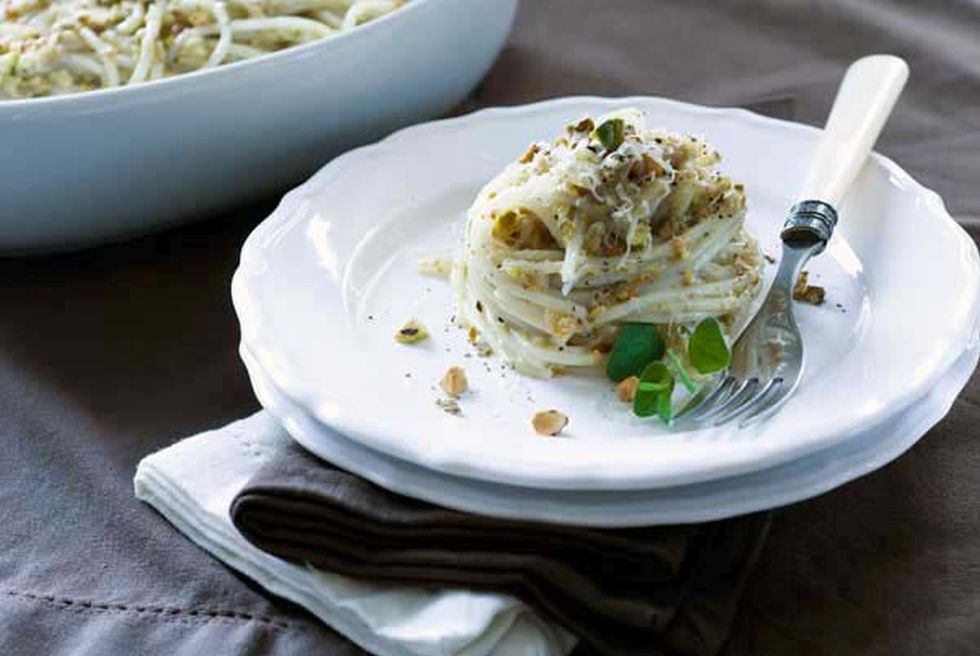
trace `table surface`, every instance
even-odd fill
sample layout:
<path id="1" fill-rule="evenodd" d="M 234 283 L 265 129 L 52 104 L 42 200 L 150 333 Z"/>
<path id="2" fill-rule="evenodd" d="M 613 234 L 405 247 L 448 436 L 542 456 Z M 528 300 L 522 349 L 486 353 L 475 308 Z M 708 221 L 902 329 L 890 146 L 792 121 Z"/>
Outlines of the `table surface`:
<path id="1" fill-rule="evenodd" d="M 65 256 L 0 261 L 0 654 L 361 654 L 297 608 L 271 598 L 191 544 L 132 496 L 131 479 L 139 458 L 184 436 L 241 417 L 257 407 L 236 352 L 238 333 L 227 290 L 241 241 L 275 203 L 267 203 L 153 237 Z M 956 218 L 980 237 L 980 4 L 949 0 L 939 9 L 915 2 L 790 1 L 712 2 L 525 0 L 508 46 L 491 72 L 461 110 L 572 94 L 663 95 L 701 103 L 748 106 L 818 125 L 826 114 L 846 62 L 868 52 L 895 52 L 910 61 L 911 82 L 878 148 L 943 195 Z M 980 479 L 980 376 L 975 376 L 946 419 L 909 453 L 885 469 L 836 491 L 779 511 L 756 573 L 749 584 L 725 654 L 902 655 L 980 653 L 980 539 L 977 497 Z"/>

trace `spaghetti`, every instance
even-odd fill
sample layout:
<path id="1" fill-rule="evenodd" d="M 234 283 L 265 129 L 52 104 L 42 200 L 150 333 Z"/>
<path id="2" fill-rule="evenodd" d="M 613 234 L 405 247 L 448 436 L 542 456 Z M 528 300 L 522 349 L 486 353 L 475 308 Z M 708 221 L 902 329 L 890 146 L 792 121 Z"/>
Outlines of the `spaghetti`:
<path id="1" fill-rule="evenodd" d="M 731 333 L 742 324 L 761 286 L 761 257 L 755 241 L 744 228 L 746 202 L 743 188 L 715 170 L 720 156 L 700 139 L 647 129 L 640 111 L 624 110 L 601 118 L 580 120 L 554 141 L 536 143 L 481 190 L 469 211 L 461 256 L 455 262 L 452 275 L 460 319 L 521 372 L 547 378 L 568 368 L 593 368 L 601 365 L 621 323 L 643 322 L 661 325 L 668 341 L 682 341 L 692 326 L 705 317 L 718 317 Z"/>
<path id="2" fill-rule="evenodd" d="M 138 83 L 218 66 L 338 34 L 398 9 L 407 0 L 0 0 L 0 99 L 26 98 L 76 92 Z"/>

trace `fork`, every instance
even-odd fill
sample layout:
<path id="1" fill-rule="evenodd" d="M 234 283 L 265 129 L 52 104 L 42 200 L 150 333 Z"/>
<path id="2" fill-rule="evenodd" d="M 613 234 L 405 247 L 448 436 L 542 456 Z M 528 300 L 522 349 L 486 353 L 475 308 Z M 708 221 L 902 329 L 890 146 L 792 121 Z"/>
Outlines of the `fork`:
<path id="1" fill-rule="evenodd" d="M 863 166 L 908 77 L 908 65 L 901 59 L 891 55 L 871 55 L 855 61 L 848 69 L 842 81 L 797 203 L 791 209 L 781 234 L 782 258 L 775 279 L 760 309 L 733 347 L 731 365 L 716 383 L 697 393 L 675 419 L 701 426 L 715 426 L 738 419 L 740 428 L 773 415 L 787 400 L 798 386 L 805 366 L 804 346 L 793 312 L 793 288 L 803 267 L 810 258 L 823 252 L 838 221 L 836 207 Z"/>

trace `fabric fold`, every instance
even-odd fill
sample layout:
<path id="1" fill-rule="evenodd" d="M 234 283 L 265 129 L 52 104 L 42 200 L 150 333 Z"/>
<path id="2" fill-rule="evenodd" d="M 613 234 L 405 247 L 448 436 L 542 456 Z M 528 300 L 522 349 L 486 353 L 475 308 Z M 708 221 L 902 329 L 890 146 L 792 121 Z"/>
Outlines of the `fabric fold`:
<path id="1" fill-rule="evenodd" d="M 450 510 L 392 493 L 311 455 L 292 443 L 261 467 L 231 503 L 231 520 L 245 538 L 266 552 L 360 579 L 426 586 L 445 585 L 516 596 L 578 637 L 587 649 L 606 656 L 669 654 L 711 655 L 718 652 L 726 638 L 741 589 L 763 543 L 770 520 L 767 513 L 700 525 L 606 530 L 494 519 Z"/>
<path id="2" fill-rule="evenodd" d="M 553 623 L 545 620 L 514 597 L 496 592 L 481 592 L 443 585 L 416 585 L 343 576 L 341 572 L 287 561 L 257 548 L 242 537 L 230 521 L 229 504 L 262 466 L 293 444 L 283 428 L 267 413 L 261 412 L 216 430 L 190 437 L 141 460 L 134 481 L 135 495 L 155 508 L 182 533 L 225 564 L 251 578 L 267 590 L 304 607 L 343 636 L 377 656 L 566 656 L 573 648 L 576 639 Z"/>

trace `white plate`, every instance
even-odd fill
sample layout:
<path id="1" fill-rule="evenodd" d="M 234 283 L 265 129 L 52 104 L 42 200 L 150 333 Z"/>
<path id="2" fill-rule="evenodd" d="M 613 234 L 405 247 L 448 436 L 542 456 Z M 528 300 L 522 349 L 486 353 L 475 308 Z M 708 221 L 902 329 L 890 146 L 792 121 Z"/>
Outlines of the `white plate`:
<path id="1" fill-rule="evenodd" d="M 651 124 L 703 135 L 724 154 L 723 168 L 747 186 L 750 226 L 770 251 L 818 133 L 810 128 L 729 109 L 710 109 L 654 98 L 605 99 L 575 98 L 491 111 L 406 129 L 381 142 L 340 157 L 284 199 L 279 208 L 247 239 L 232 287 L 244 342 L 276 385 L 319 420 L 368 447 L 446 474 L 529 487 L 563 489 L 645 489 L 691 483 L 768 468 L 851 439 L 924 395 L 976 339 L 980 309 L 980 258 L 972 241 L 945 212 L 941 200 L 884 157 L 874 156 L 842 208 L 838 239 L 811 267 L 817 282 L 827 287 L 829 302 L 821 308 L 802 306 L 798 309 L 809 361 L 798 392 L 772 421 L 741 432 L 732 426 L 697 432 L 669 431 L 653 420 L 637 420 L 614 399 L 609 383 L 598 378 L 570 377 L 538 382 L 510 371 L 497 359 L 465 358 L 469 348 L 462 332 L 447 326 L 452 310 L 447 284 L 415 273 L 417 256 L 455 247 L 465 210 L 479 187 L 533 140 L 547 138 L 578 117 L 630 105 L 646 109 Z M 435 406 L 433 384 L 450 364 L 464 364 L 472 383 L 460 417 L 447 416 Z M 543 439 L 530 432 L 529 419 L 536 409 L 561 408 L 572 419 L 565 438 Z M 434 339 L 415 349 L 395 343 L 391 334 L 412 315 L 428 324 Z"/>
<path id="2" fill-rule="evenodd" d="M 506 518 L 594 526 L 621 527 L 710 521 L 780 506 L 816 496 L 880 468 L 905 452 L 947 413 L 953 400 L 969 379 L 980 354 L 977 346 L 964 354 L 926 395 L 896 415 L 866 429 L 846 443 L 776 467 L 744 475 L 666 489 L 618 491 L 583 491 L 535 490 L 444 475 L 382 454 L 347 439 L 317 421 L 275 387 L 243 345 L 241 352 L 255 391 L 262 405 L 281 421 L 292 436 L 309 451 L 390 490 L 458 510 Z"/>
<path id="3" fill-rule="evenodd" d="M 237 205 L 293 185 L 312 173 L 326 158 L 414 122 L 440 115 L 464 98 L 492 64 L 509 31 L 517 0 L 413 0 L 400 10 L 344 34 L 242 62 L 144 84 L 56 97 L 0 102 L 0 254 L 71 248 L 128 236 Z"/>

